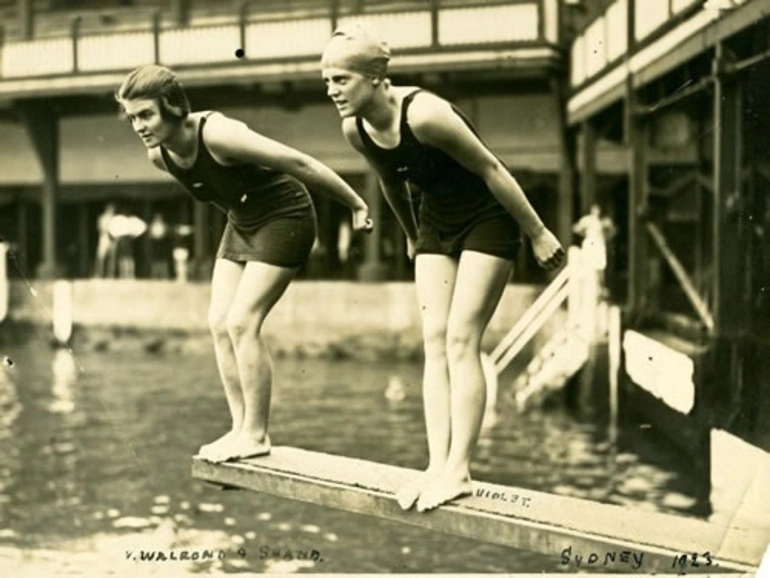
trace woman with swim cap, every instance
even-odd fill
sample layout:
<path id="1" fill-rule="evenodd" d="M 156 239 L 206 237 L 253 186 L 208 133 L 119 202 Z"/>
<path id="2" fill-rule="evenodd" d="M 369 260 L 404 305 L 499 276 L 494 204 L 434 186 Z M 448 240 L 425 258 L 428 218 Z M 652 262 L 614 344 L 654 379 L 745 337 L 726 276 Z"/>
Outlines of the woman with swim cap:
<path id="1" fill-rule="evenodd" d="M 216 462 L 267 454 L 270 450 L 268 423 L 272 385 L 272 361 L 262 333 L 264 321 L 306 259 L 316 238 L 316 214 L 306 186 L 325 193 L 351 208 L 353 230 L 371 230 L 367 204 L 334 172 L 316 159 L 261 135 L 243 123 L 215 111 L 192 112 L 185 92 L 171 69 L 153 65 L 141 67 L 128 74 L 116 94 L 121 110 L 147 149 L 149 160 L 158 168 L 173 175 L 196 200 L 214 204 L 227 214 L 227 223 L 219 245 L 214 266 L 208 320 L 213 337 L 217 363 L 232 419 L 231 430 L 215 441 L 200 448 L 199 457 Z"/>
<path id="2" fill-rule="evenodd" d="M 520 244 L 520 230 L 529 237 L 537 262 L 548 270 L 561 265 L 566 253 L 556 238 L 542 223 L 521 188 L 500 160 L 485 146 L 464 114 L 444 99 L 417 87 L 393 86 L 386 76 L 390 53 L 386 44 L 358 25 L 339 29 L 326 47 L 322 59 L 322 75 L 329 95 L 340 113 L 344 136 L 378 173 L 382 190 L 406 234 L 409 256 L 415 256 L 416 291 L 422 318 L 425 364 L 422 379 L 429 459 L 427 470 L 396 493 L 401 507 L 426 511 L 471 492 L 470 461 L 477 441 L 485 408 L 485 382 L 481 362 L 481 339 L 506 285 Z M 416 185 L 422 193 L 418 224 L 409 197 L 410 185 Z"/>

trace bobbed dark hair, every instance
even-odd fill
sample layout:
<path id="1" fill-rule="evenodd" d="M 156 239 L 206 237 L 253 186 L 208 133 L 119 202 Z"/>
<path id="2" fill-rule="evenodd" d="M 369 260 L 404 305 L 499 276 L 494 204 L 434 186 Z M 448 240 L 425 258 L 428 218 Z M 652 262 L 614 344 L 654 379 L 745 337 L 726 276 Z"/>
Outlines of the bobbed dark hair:
<path id="1" fill-rule="evenodd" d="M 125 78 L 121 86 L 115 94 L 116 101 L 122 106 L 123 101 L 139 99 L 153 99 L 157 101 L 163 118 L 169 120 L 181 120 L 187 117 L 191 111 L 190 103 L 181 83 L 174 72 L 165 67 L 153 64 L 139 67 L 130 72 Z"/>

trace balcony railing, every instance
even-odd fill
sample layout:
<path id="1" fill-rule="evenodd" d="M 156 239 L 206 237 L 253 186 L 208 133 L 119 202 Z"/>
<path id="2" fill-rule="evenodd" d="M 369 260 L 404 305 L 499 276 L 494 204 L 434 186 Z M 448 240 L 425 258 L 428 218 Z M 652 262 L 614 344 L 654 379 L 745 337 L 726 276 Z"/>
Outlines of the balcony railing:
<path id="1" fill-rule="evenodd" d="M 684 18 L 703 8 L 708 4 L 708 0 L 614 0 L 574 39 L 571 49 L 571 83 L 573 87 L 581 86 L 611 67 L 637 48 L 642 46 L 651 39 L 671 29 Z"/>
<path id="2" fill-rule="evenodd" d="M 121 71 L 152 62 L 168 65 L 232 64 L 236 61 L 236 50 L 243 50 L 240 61 L 251 62 L 318 58 L 331 33 L 337 25 L 353 20 L 359 21 L 378 30 L 395 51 L 461 49 L 481 47 L 509 48 L 558 44 L 558 0 L 519 0 L 502 3 L 489 0 L 469 7 L 467 1 L 458 5 L 450 0 L 433 0 L 419 3 L 374 3 L 363 13 L 339 10 L 339 2 L 328 2 L 324 12 L 250 13 L 248 8 L 218 15 L 191 15 L 190 24 L 185 26 L 174 25 L 160 12 L 153 13 L 146 22 L 99 32 L 81 26 L 82 19 L 73 19 L 70 30 L 60 36 L 20 41 L 6 41 L 0 48 L 0 80 Z"/>

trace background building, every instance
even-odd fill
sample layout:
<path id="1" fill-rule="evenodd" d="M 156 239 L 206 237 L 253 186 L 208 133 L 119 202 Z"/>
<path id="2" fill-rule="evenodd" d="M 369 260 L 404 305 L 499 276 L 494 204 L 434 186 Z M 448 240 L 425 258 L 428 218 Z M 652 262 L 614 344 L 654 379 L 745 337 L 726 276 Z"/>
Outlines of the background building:
<path id="1" fill-rule="evenodd" d="M 349 261 L 342 264 L 337 246 L 340 222 L 347 217 L 343 208 L 315 194 L 321 225 L 318 248 L 302 275 L 317 278 L 404 279 L 411 275 L 401 235 L 362 159 L 343 141 L 336 112 L 326 98 L 318 64 L 320 52 L 337 24 L 354 19 L 367 23 L 387 38 L 394 52 L 391 73 L 396 82 L 420 84 L 453 101 L 467 111 L 487 142 L 508 164 L 547 223 L 567 243 L 574 218 L 572 157 L 563 119 L 566 73 L 563 47 L 575 20 L 589 13 L 554 0 L 531 0 L 523 2 L 432 0 L 264 0 L 247 2 L 194 0 L 75 1 L 3 0 L 0 4 L 0 21 L 4 30 L 0 71 L 0 203 L 3 207 L 0 230 L 15 245 L 18 264 L 10 273 L 87 278 L 93 273 L 97 238 L 97 218 L 108 202 L 117 202 L 117 210 L 149 220 L 159 212 L 169 225 L 193 225 L 190 245 L 193 278 L 206 279 L 224 217 L 209 207 L 195 204 L 172 180 L 151 167 L 130 128 L 119 120 L 112 94 L 127 70 L 154 61 L 178 70 L 196 109 L 215 108 L 241 119 L 260 132 L 316 156 L 344 176 L 371 203 L 378 226 L 373 235 L 355 240 Z M 150 275 L 150 240 L 146 234 L 132 246 L 138 277 Z M 517 281 L 542 281 L 527 247 L 521 250 Z"/>

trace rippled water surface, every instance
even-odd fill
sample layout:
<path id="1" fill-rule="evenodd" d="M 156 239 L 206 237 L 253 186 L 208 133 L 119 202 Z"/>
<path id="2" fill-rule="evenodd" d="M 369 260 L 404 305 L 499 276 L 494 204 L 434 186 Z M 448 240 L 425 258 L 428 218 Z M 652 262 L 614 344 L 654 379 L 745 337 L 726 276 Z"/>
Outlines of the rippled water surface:
<path id="1" fill-rule="evenodd" d="M 113 574 L 154 573 L 195 574 L 217 569 L 234 572 L 551 572 L 560 570 L 558 553 L 549 556 L 504 548 L 254 493 L 216 490 L 190 477 L 190 458 L 198 446 L 220 435 L 227 426 L 227 412 L 211 353 L 155 355 L 137 352 L 55 352 L 45 343 L 34 341 L 0 350 L 6 361 L 0 372 L 0 567 L 13 570 L 3 576 Z M 639 431 L 622 431 L 617 444 L 610 444 L 603 425 L 579 420 L 559 405 L 518 415 L 504 400 L 495 419 L 486 425 L 474 465 L 476 479 L 667 512 L 684 512 L 693 505 L 692 482 L 676 457 Z M 420 366 L 413 364 L 283 359 L 276 360 L 271 429 L 272 442 L 416 468 L 423 467 L 426 457 L 419 387 Z M 215 558 L 158 563 L 130 561 L 138 552 L 194 552 Z M 388 386 L 405 391 L 404 400 L 391 402 L 385 394 Z"/>

